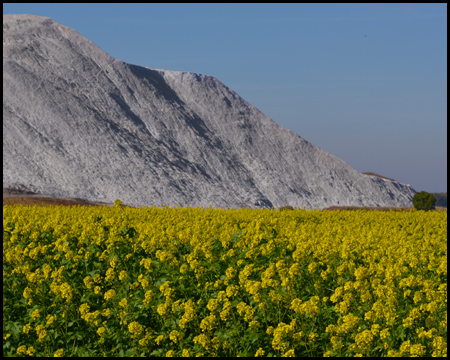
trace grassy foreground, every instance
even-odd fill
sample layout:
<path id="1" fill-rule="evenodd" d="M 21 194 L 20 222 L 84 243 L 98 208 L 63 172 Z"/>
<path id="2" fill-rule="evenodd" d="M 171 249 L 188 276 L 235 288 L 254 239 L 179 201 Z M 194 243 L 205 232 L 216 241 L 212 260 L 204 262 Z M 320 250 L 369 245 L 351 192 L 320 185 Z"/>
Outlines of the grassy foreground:
<path id="1" fill-rule="evenodd" d="M 402 212 L 273 210 L 180 208 L 124 208 L 118 202 L 115 207 L 63 207 L 3 206 L 3 356 L 357 356 L 447 356 L 447 212 Z"/>

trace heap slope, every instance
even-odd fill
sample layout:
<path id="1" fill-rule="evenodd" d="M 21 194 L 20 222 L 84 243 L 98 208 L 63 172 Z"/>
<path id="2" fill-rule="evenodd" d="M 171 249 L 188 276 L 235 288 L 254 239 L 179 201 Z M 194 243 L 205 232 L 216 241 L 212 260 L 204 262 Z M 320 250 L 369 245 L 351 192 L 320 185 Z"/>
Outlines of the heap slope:
<path id="1" fill-rule="evenodd" d="M 195 73 L 153 69 L 124 62 L 110 56 L 77 32 L 48 18 L 29 15 L 3 15 L 3 186 L 57 196 L 82 198 L 93 201 L 112 202 L 117 198 L 130 205 L 208 206 L 219 207 L 279 207 L 285 205 L 308 208 L 321 208 L 338 205 L 375 206 L 410 206 L 415 192 L 409 185 L 360 173 L 344 162 L 274 122 L 214 77 Z"/>

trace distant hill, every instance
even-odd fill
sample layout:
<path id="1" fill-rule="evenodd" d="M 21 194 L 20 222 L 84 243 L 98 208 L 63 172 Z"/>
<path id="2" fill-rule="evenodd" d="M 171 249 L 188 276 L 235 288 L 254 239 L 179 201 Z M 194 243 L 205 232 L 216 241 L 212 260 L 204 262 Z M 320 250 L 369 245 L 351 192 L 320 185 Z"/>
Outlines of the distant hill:
<path id="1" fill-rule="evenodd" d="M 447 193 L 445 192 L 441 193 L 432 193 L 436 200 L 436 205 L 435 203 L 436 208 L 438 206 L 443 207 L 447 207 Z"/>
<path id="2" fill-rule="evenodd" d="M 124 62 L 112 57 L 74 30 L 59 24 L 48 18 L 31 15 L 3 15 L 3 187 L 33 192 L 37 195 L 112 203 L 116 198 L 132 206 L 151 205 L 269 208 L 288 205 L 298 208 L 323 208 L 333 206 L 411 206 L 415 191 L 409 185 L 378 176 L 363 175 L 348 164 L 274 122 L 214 77 L 195 73 L 153 69 Z"/>

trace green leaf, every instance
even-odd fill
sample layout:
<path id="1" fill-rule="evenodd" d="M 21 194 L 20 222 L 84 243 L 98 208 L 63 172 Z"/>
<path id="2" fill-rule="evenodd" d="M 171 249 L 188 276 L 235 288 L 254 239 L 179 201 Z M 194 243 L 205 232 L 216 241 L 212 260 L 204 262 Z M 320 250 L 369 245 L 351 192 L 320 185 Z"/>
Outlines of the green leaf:
<path id="1" fill-rule="evenodd" d="M 134 349 L 130 348 L 132 349 L 128 349 L 125 353 L 125 356 L 129 357 L 135 354 L 133 353 L 135 352 Z"/>
<path id="2" fill-rule="evenodd" d="M 158 350 L 154 350 L 150 355 L 151 356 L 155 356 L 159 357 L 163 355 L 162 354 L 163 350 L 161 349 L 156 349 Z"/>

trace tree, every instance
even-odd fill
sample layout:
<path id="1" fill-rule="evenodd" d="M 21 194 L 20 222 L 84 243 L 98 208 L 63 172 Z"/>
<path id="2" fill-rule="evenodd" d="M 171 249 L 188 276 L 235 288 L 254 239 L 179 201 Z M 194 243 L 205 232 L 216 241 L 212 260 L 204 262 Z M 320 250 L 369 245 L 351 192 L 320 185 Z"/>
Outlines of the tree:
<path id="1" fill-rule="evenodd" d="M 435 206 L 436 200 L 433 194 L 423 191 L 416 193 L 413 198 L 413 204 L 415 209 L 418 210 L 430 211 L 435 209 Z"/>

